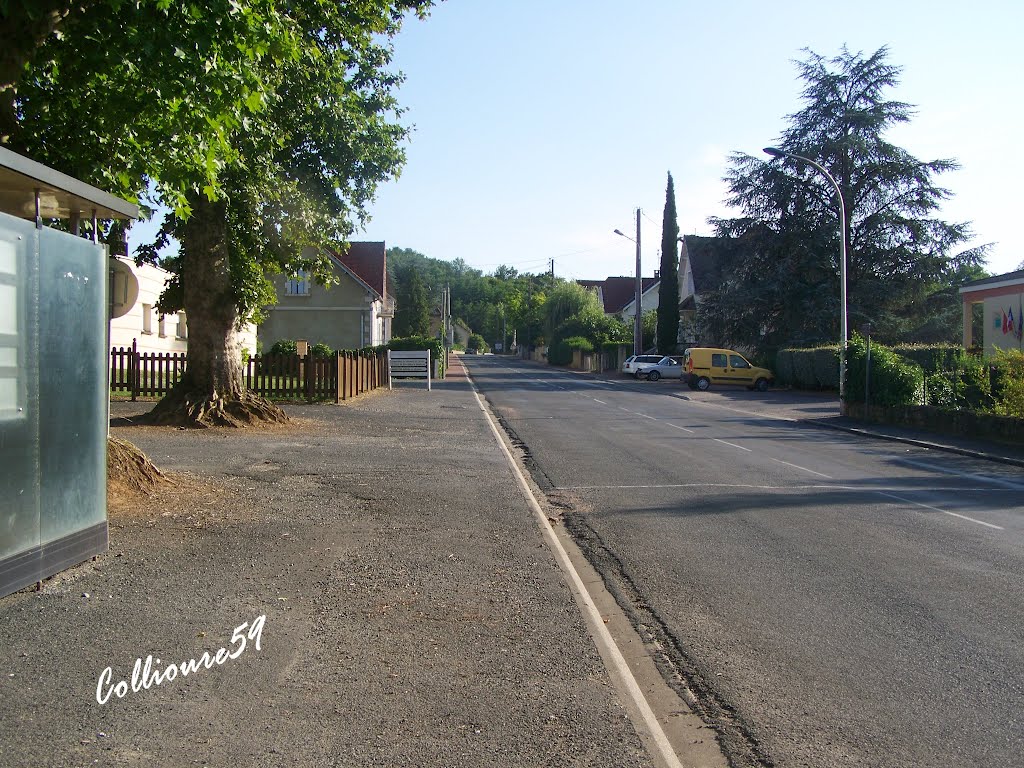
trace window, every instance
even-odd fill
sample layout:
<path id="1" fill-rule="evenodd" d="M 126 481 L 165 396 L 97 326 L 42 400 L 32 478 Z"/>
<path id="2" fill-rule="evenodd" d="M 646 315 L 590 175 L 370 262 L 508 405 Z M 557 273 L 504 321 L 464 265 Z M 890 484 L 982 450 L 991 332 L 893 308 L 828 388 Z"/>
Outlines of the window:
<path id="1" fill-rule="evenodd" d="M 723 353 L 712 353 L 712 367 L 723 368 L 727 367 L 727 355 Z"/>
<path id="2" fill-rule="evenodd" d="M 299 270 L 296 275 L 288 279 L 285 286 L 285 294 L 291 296 L 308 296 L 310 293 L 310 288 L 309 273 L 304 270 Z"/>
<path id="3" fill-rule="evenodd" d="M 165 315 L 160 314 L 158 318 L 158 334 L 161 338 L 166 336 L 165 325 Z"/>
<path id="4" fill-rule="evenodd" d="M 733 368 L 740 369 L 749 369 L 751 366 L 745 359 L 738 355 L 730 355 L 730 363 Z"/>
<path id="5" fill-rule="evenodd" d="M 149 304 L 142 304 L 142 333 L 147 334 L 152 334 L 152 313 L 153 307 Z"/>
<path id="6" fill-rule="evenodd" d="M 187 326 L 186 317 L 184 312 L 177 312 L 177 318 L 176 337 L 180 339 L 187 339 Z"/>

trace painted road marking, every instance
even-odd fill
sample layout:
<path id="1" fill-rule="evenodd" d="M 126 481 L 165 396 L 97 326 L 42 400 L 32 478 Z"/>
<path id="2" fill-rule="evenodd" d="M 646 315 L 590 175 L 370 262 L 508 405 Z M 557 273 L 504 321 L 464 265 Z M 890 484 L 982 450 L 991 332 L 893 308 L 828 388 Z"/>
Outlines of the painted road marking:
<path id="1" fill-rule="evenodd" d="M 752 452 L 752 449 L 746 448 L 742 446 L 720 439 L 714 438 L 715 441 L 747 452 Z"/>
<path id="2" fill-rule="evenodd" d="M 1003 527 L 963 515 L 926 504 L 908 499 L 892 494 L 878 491 L 879 495 L 941 513 L 958 518 L 990 528 L 998 530 L 1005 530 Z"/>
<path id="3" fill-rule="evenodd" d="M 666 422 L 667 426 L 687 432 L 691 434 L 695 434 L 695 430 L 690 429 L 682 426 L 671 424 Z"/>
<path id="4" fill-rule="evenodd" d="M 788 462 L 770 457 L 769 458 L 773 461 L 822 477 L 828 479 L 833 479 L 831 476 Z"/>

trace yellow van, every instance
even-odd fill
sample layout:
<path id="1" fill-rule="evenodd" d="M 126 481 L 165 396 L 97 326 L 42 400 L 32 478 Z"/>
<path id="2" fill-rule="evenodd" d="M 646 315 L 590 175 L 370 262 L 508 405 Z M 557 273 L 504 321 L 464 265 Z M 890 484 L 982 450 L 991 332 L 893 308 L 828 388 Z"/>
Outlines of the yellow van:
<path id="1" fill-rule="evenodd" d="M 712 383 L 740 385 L 763 392 L 767 390 L 774 380 L 774 375 L 770 370 L 753 366 L 741 355 L 733 350 L 714 348 L 688 348 L 684 354 L 683 379 L 691 389 L 707 390 Z"/>

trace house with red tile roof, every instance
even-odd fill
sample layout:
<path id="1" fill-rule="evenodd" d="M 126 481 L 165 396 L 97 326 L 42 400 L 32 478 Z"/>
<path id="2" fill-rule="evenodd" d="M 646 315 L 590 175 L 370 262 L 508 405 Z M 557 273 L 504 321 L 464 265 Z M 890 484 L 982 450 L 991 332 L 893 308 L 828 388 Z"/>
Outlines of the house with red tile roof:
<path id="1" fill-rule="evenodd" d="M 634 318 L 635 292 L 635 277 L 619 277 L 609 277 L 602 281 L 592 280 L 578 280 L 577 283 L 588 289 L 595 290 L 604 309 L 604 313 L 609 316 L 618 315 L 625 319 Z M 658 308 L 660 279 L 656 276 L 641 279 L 642 292 L 641 297 L 642 314 Z"/>
<path id="2" fill-rule="evenodd" d="M 391 323 L 394 316 L 394 299 L 388 295 L 385 242 L 351 242 L 345 250 L 329 250 L 328 255 L 337 279 L 333 285 L 323 286 L 313 281 L 308 274 L 302 273 L 292 276 L 275 276 L 274 282 L 278 303 L 265 309 L 265 320 L 258 328 L 258 338 L 265 350 L 279 340 L 306 340 L 310 344 L 323 343 L 334 349 L 355 349 L 386 344 L 391 339 Z"/>

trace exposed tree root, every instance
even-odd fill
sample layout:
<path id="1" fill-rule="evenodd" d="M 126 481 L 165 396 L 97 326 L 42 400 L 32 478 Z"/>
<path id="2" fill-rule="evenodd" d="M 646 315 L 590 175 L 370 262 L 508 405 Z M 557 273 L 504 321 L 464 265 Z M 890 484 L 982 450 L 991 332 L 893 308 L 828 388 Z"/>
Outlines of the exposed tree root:
<path id="1" fill-rule="evenodd" d="M 157 403 L 153 410 L 137 419 L 137 423 L 161 426 L 174 426 L 190 428 L 204 428 L 212 426 L 241 427 L 260 424 L 288 422 L 288 418 L 282 409 L 262 397 L 246 391 L 236 398 L 212 397 L 203 392 L 187 391 L 176 388 Z"/>
<path id="2" fill-rule="evenodd" d="M 111 436 L 108 440 L 107 462 L 108 478 L 108 489 L 120 492 L 148 494 L 167 479 L 162 473 L 137 446 L 127 441 Z"/>

